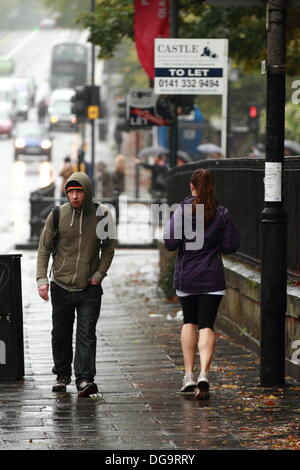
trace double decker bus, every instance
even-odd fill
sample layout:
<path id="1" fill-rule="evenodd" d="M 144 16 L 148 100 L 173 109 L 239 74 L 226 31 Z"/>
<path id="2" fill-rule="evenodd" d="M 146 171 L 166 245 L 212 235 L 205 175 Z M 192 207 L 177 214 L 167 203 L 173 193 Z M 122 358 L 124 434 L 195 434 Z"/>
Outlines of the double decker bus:
<path id="1" fill-rule="evenodd" d="M 59 88 L 74 88 L 79 85 L 83 85 L 87 82 L 88 74 L 88 46 L 75 42 L 63 42 L 53 46 L 51 58 L 50 79 L 50 85 L 52 90 Z"/>

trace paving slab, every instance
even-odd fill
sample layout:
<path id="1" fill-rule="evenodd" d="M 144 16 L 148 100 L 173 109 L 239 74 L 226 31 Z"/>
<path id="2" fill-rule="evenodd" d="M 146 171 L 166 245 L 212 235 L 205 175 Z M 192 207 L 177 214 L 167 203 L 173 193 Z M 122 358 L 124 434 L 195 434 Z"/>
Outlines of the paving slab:
<path id="1" fill-rule="evenodd" d="M 286 387 L 261 388 L 259 384 L 259 357 L 217 329 L 217 346 L 210 376 L 212 387 L 210 401 L 198 401 L 191 395 L 182 396 L 179 392 L 184 371 L 180 342 L 181 321 L 177 314 L 180 309 L 179 303 L 166 301 L 157 285 L 159 263 L 157 250 L 140 250 L 118 249 L 109 274 L 103 283 L 104 294 L 100 318 L 97 327 L 97 342 L 96 381 L 99 387 L 99 395 L 86 399 L 78 399 L 74 380 L 65 394 L 53 394 L 51 388 L 53 383 L 51 341 L 51 305 L 38 298 L 34 277 L 36 252 L 23 252 L 22 261 L 25 372 L 24 381 L 0 381 L 0 450 L 94 450 L 111 452 L 136 450 L 170 452 L 174 451 L 231 450 L 300 450 L 300 410 L 299 399 L 300 386 L 287 379 Z"/>

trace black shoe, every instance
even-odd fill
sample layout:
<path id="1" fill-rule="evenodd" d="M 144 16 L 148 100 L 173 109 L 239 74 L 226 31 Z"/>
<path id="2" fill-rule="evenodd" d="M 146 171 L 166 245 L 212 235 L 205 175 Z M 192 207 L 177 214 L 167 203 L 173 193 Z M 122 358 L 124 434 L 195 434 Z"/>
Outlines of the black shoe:
<path id="1" fill-rule="evenodd" d="M 55 392 L 65 392 L 66 390 L 66 386 L 71 383 L 71 378 L 66 376 L 58 376 L 54 384 L 53 383 L 52 391 Z"/>
<path id="2" fill-rule="evenodd" d="M 77 386 L 78 396 L 81 397 L 89 397 L 89 396 L 97 393 L 98 392 L 98 388 L 96 384 L 93 382 L 89 382 L 85 380 L 84 380 Z"/>

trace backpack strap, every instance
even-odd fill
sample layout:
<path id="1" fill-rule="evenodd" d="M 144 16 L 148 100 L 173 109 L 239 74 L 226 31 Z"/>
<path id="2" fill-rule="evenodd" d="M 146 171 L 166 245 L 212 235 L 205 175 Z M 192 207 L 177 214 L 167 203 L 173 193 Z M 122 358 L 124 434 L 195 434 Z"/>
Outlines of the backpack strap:
<path id="1" fill-rule="evenodd" d="M 59 227 L 60 209 L 60 205 L 59 207 L 58 205 L 54 207 L 52 211 L 53 215 L 53 228 L 54 230 L 53 235 L 53 239 L 52 254 L 53 258 L 55 257 L 56 253 L 56 249 L 59 238 Z"/>

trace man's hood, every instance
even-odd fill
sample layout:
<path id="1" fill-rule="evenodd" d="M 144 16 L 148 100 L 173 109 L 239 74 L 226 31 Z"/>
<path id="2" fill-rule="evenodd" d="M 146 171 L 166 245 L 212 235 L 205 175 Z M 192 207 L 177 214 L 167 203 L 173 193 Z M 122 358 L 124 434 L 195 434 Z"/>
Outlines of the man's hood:
<path id="1" fill-rule="evenodd" d="M 91 209 L 93 205 L 92 194 L 92 184 L 90 179 L 86 173 L 82 172 L 73 172 L 75 173 L 71 174 L 66 183 L 65 188 L 65 193 L 66 191 L 66 185 L 71 181 L 75 181 L 81 184 L 83 188 L 84 194 L 84 201 L 83 208 L 84 212 L 89 212 Z"/>

